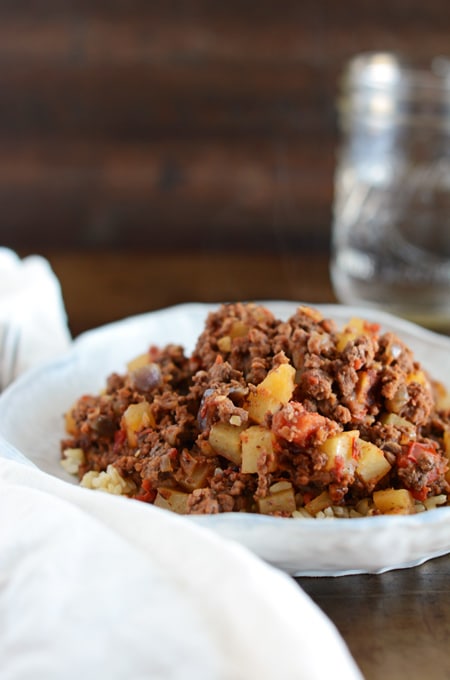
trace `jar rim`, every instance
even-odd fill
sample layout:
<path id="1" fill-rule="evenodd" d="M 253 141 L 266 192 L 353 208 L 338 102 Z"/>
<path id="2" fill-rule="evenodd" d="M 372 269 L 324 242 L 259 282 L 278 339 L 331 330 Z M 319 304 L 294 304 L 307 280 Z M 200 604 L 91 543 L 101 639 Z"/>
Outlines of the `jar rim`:
<path id="1" fill-rule="evenodd" d="M 436 93 L 450 94 L 450 58 L 445 56 L 436 56 L 425 62 L 425 60 L 413 60 L 401 53 L 391 52 L 364 52 L 354 56 L 348 63 L 342 78 L 342 87 L 346 90 L 362 89 L 375 90 L 383 90 L 400 96 L 406 93 L 432 96 Z"/>

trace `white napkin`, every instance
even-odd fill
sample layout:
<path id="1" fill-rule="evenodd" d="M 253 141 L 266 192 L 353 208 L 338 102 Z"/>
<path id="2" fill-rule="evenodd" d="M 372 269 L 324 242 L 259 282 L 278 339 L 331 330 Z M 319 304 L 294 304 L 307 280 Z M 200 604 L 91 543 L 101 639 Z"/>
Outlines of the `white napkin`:
<path id="1" fill-rule="evenodd" d="M 143 503 L 73 486 L 38 470 L 0 457 L 0 662 L 3 680 L 26 680 L 39 677 L 47 680 L 132 679 L 228 680 L 271 679 L 321 680 L 332 677 L 361 680 L 361 676 L 335 627 L 292 579 L 253 556 L 249 551 L 171 513 Z"/>
<path id="2" fill-rule="evenodd" d="M 361 675 L 333 624 L 291 578 L 263 562 L 243 547 L 174 514 L 143 503 L 71 485 L 33 467 L 7 459 L 10 452 L 0 442 L 0 664 L 2 680 L 28 680 L 35 677 L 50 680 L 145 680 L 253 680 L 291 679 L 320 680 L 331 677 L 361 680 Z M 21 329 L 19 373 L 64 350 L 70 343 L 60 285 L 44 258 L 34 256 L 21 261 L 13 252 L 0 248 L 0 321 L 11 320 Z"/>
<path id="3" fill-rule="evenodd" d="M 41 256 L 35 255 L 20 259 L 17 254 L 7 248 L 0 248 L 0 339 L 2 326 L 6 322 L 12 325 L 14 330 L 19 332 L 20 336 L 17 361 L 15 365 L 15 377 L 29 368 L 44 360 L 51 358 L 67 349 L 71 340 L 60 285 L 47 260 Z"/>

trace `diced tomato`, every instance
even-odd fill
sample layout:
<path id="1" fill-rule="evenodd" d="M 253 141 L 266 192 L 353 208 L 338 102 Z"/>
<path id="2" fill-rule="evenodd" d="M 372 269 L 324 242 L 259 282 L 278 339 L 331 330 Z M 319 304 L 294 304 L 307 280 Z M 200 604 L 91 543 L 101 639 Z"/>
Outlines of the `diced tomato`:
<path id="1" fill-rule="evenodd" d="M 113 449 L 116 454 L 124 445 L 127 439 L 127 434 L 125 429 L 120 429 L 115 432 L 114 437 L 114 442 Z"/>
<path id="2" fill-rule="evenodd" d="M 145 478 L 142 482 L 140 491 L 135 497 L 136 500 L 138 500 L 149 503 L 153 503 L 156 497 L 157 492 L 151 485 L 151 481 Z"/>
<path id="3" fill-rule="evenodd" d="M 336 427 L 335 423 L 318 413 L 308 411 L 298 402 L 290 402 L 274 415 L 272 423 L 272 429 L 276 436 L 278 436 L 301 447 L 306 447 L 318 440 L 323 441 L 331 434 L 335 434 Z"/>
<path id="4" fill-rule="evenodd" d="M 374 369 L 368 369 L 363 371 L 359 375 L 358 382 L 355 389 L 355 396 L 358 403 L 366 406 L 364 410 L 367 413 L 367 406 L 373 404 L 374 400 L 374 396 L 371 392 L 378 378 L 377 373 Z"/>
<path id="5" fill-rule="evenodd" d="M 346 471 L 345 460 L 343 456 L 339 455 L 338 454 L 335 458 L 335 463 L 333 468 L 333 472 L 335 477 L 337 481 L 341 481 L 341 480 L 343 476 Z"/>
<path id="6" fill-rule="evenodd" d="M 370 322 L 366 320 L 364 322 L 364 330 L 371 335 L 376 337 L 379 333 L 380 329 L 380 324 L 375 322 Z"/>
<path id="7" fill-rule="evenodd" d="M 435 449 L 432 445 L 415 442 L 411 442 L 397 458 L 397 468 L 401 470 L 407 468 L 417 468 L 419 472 L 419 476 L 416 482 L 409 489 L 415 499 L 421 501 L 425 500 L 428 496 L 431 490 L 432 485 L 446 472 L 447 466 L 447 461 Z M 408 484 L 405 477 L 405 486 Z"/>
<path id="8" fill-rule="evenodd" d="M 428 497 L 429 489 L 426 485 L 425 487 L 423 487 L 419 490 L 409 490 L 411 494 L 415 500 L 423 502 Z"/>
<path id="9" fill-rule="evenodd" d="M 416 442 L 411 442 L 399 456 L 397 459 L 397 467 L 401 468 L 409 466 L 412 463 L 417 465 L 424 457 L 435 456 L 437 455 L 436 450 L 430 446 Z"/>

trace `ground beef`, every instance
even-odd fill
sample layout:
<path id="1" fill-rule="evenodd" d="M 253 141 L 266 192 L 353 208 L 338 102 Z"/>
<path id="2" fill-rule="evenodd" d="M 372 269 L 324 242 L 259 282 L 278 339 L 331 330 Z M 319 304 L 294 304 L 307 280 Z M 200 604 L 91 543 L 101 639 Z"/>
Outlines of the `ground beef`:
<path id="1" fill-rule="evenodd" d="M 341 329 L 314 309 L 302 305 L 289 320 L 279 320 L 262 305 L 237 303 L 224 305 L 208 316 L 191 356 L 186 356 L 180 345 L 154 346 L 130 363 L 126 374 L 111 373 L 101 395 L 82 395 L 66 416 L 67 435 L 61 443 L 63 463 L 77 450 L 79 479 L 86 482 L 93 475 L 108 474 L 108 466 L 113 465 L 125 482 L 127 495 L 184 513 L 257 512 L 285 516 L 320 501 L 354 508 L 365 496 L 371 500 L 377 490 L 406 489 L 416 501 L 424 502 L 428 497 L 449 493 L 450 412 L 438 405 L 444 389 L 431 381 L 406 345 L 392 333 L 381 333 L 378 326 L 356 319 Z M 372 456 L 369 466 L 363 456 Z"/>

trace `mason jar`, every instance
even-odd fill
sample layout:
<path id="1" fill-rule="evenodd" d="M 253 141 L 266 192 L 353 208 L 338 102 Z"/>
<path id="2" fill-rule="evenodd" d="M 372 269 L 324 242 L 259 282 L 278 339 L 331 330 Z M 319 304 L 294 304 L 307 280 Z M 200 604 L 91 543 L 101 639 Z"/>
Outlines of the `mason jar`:
<path id="1" fill-rule="evenodd" d="M 349 64 L 343 76 L 338 102 L 341 141 L 336 168 L 332 235 L 331 278 L 337 297 L 341 302 L 382 308 L 437 330 L 450 331 L 450 61 L 442 56 L 425 65 L 412 64 L 397 55 L 386 53 L 371 53 L 357 56 Z"/>

